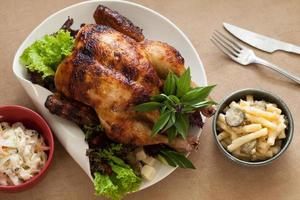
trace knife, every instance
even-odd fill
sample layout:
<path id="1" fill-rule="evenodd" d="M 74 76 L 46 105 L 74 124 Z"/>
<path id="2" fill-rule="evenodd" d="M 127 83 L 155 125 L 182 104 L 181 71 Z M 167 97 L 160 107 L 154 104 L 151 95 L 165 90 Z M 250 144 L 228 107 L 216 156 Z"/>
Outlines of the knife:
<path id="1" fill-rule="evenodd" d="M 281 41 L 262 35 L 249 31 L 233 25 L 227 23 L 223 23 L 223 25 L 227 31 L 228 31 L 236 37 L 246 43 L 261 50 L 271 53 L 278 50 L 300 54 L 300 47 L 286 42 Z"/>

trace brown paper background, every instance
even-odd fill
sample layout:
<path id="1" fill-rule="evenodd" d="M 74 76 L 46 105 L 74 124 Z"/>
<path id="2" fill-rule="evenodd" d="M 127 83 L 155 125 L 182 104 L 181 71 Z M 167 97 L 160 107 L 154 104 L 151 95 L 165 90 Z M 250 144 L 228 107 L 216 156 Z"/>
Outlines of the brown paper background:
<path id="1" fill-rule="evenodd" d="M 300 129 L 300 87 L 272 71 L 253 65 L 246 67 L 241 66 L 231 61 L 218 51 L 209 40 L 214 29 L 223 30 L 221 22 L 229 22 L 269 36 L 300 45 L 300 1 L 294 0 L 252 0 L 246 1 L 226 0 L 192 0 L 180 1 L 170 0 L 164 1 L 136 0 L 134 1 L 155 10 L 171 20 L 186 33 L 199 53 L 205 67 L 209 83 L 218 85 L 212 96 L 217 100 L 236 90 L 249 87 L 266 89 L 279 95 L 287 103 L 291 110 L 295 121 L 295 136 L 288 150 L 279 160 L 268 166 L 257 168 L 248 168 L 235 165 L 221 154 L 214 143 L 211 130 L 211 119 L 205 125 L 198 152 L 193 153 L 190 157 L 196 166 L 198 170 L 177 170 L 161 182 L 149 188 L 124 198 L 133 200 L 142 199 L 190 200 L 209 199 L 219 200 L 228 199 L 300 199 L 300 137 L 297 133 Z M 9 104 L 19 104 L 34 109 L 33 104 L 12 73 L 12 62 L 15 51 L 28 34 L 43 20 L 51 14 L 67 6 L 77 2 L 76 0 L 0 0 L 0 7 L 0 105 Z M 32 188 L 19 193 L 0 193 L 0 200 L 13 200 L 17 199 L 30 200 L 73 200 L 102 199 L 93 195 L 94 191 L 90 180 L 56 140 L 54 161 L 45 178 L 38 184 Z M 257 54 L 275 63 L 300 76 L 300 55 L 278 52 L 270 54 L 255 50 Z"/>

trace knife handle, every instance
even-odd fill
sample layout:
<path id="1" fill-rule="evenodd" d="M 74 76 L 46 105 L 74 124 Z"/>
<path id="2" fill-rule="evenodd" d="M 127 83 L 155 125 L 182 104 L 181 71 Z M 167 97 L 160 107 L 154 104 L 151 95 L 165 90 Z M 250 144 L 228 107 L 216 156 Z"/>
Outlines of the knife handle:
<path id="1" fill-rule="evenodd" d="M 289 45 L 289 46 L 286 47 L 288 48 L 282 49 L 288 52 L 299 54 L 300 54 L 300 47 L 292 44 Z"/>

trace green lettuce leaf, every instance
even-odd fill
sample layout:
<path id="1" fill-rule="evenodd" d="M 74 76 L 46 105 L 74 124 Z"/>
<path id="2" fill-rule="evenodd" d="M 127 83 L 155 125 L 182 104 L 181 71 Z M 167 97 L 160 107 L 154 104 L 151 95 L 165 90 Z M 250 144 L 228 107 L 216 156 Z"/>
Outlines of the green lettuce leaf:
<path id="1" fill-rule="evenodd" d="M 35 41 L 32 45 L 25 49 L 23 53 L 20 58 L 21 63 L 23 63 L 29 71 L 41 73 L 43 78 L 54 75 L 57 67 L 64 57 L 68 56 L 71 52 L 73 48 L 74 44 L 74 38 L 70 34 L 70 32 L 62 30 L 59 30 L 58 32 L 52 35 L 45 35 L 42 39 Z"/>
<path id="2" fill-rule="evenodd" d="M 104 196 L 113 200 L 119 200 L 128 193 L 136 191 L 139 187 L 141 183 L 141 178 L 137 176 L 134 172 L 134 170 L 121 159 L 114 155 L 114 151 L 119 151 L 121 147 L 120 145 L 112 145 L 112 148 L 102 150 L 98 155 L 102 158 L 108 161 L 108 163 L 111 167 L 113 173 L 109 176 L 110 175 L 103 175 L 98 172 L 94 173 L 94 187 L 97 195 Z"/>
<path id="3" fill-rule="evenodd" d="M 141 182 L 141 178 L 137 177 L 134 172 L 130 167 L 126 168 L 118 165 L 112 164 L 112 169 L 115 174 L 115 175 L 113 178 L 116 185 L 118 185 L 119 188 L 121 193 L 124 194 L 135 191 L 139 188 Z"/>
<path id="4" fill-rule="evenodd" d="M 97 195 L 106 196 L 104 197 L 110 198 L 113 200 L 118 200 L 122 197 L 119 191 L 119 187 L 113 183 L 109 176 L 107 175 L 102 175 L 98 172 L 94 173 L 94 186 L 96 194 Z"/>

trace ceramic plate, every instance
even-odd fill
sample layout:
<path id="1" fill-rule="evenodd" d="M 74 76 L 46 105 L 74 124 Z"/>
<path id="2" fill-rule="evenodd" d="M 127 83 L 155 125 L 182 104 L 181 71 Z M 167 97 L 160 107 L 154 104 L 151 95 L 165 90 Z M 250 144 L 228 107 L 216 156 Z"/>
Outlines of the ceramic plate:
<path id="1" fill-rule="evenodd" d="M 103 0 L 105 1 L 90 1 L 79 3 L 63 9 L 50 16 L 34 29 L 21 45 L 15 55 L 13 63 L 13 70 L 15 75 L 28 94 L 39 111 L 47 121 L 58 139 L 67 151 L 86 173 L 91 179 L 88 157 L 86 157 L 86 150 L 88 147 L 84 139 L 84 134 L 78 126 L 71 122 L 51 114 L 43 105 L 47 97 L 51 92 L 40 86 L 32 83 L 28 80 L 28 76 L 24 67 L 19 63 L 19 58 L 25 48 L 29 46 L 36 40 L 41 38 L 46 34 L 50 34 L 58 30 L 69 16 L 74 19 L 74 23 L 73 28 L 79 28 L 81 23 L 94 23 L 93 14 L 97 6 L 101 4 L 117 11 L 131 20 L 136 25 L 142 28 L 144 34 L 147 39 L 164 41 L 175 47 L 182 55 L 185 59 L 186 66 L 190 66 L 193 81 L 200 85 L 207 85 L 205 71 L 201 61 L 195 49 L 189 40 L 180 29 L 169 20 L 158 13 L 143 6 L 134 3 L 122 1 Z M 175 168 L 158 163 L 156 167 L 157 171 L 156 177 L 151 181 L 144 181 L 141 186 L 140 190 L 148 187 L 158 182 L 173 172 Z M 201 129 L 189 130 L 200 136 Z"/>

